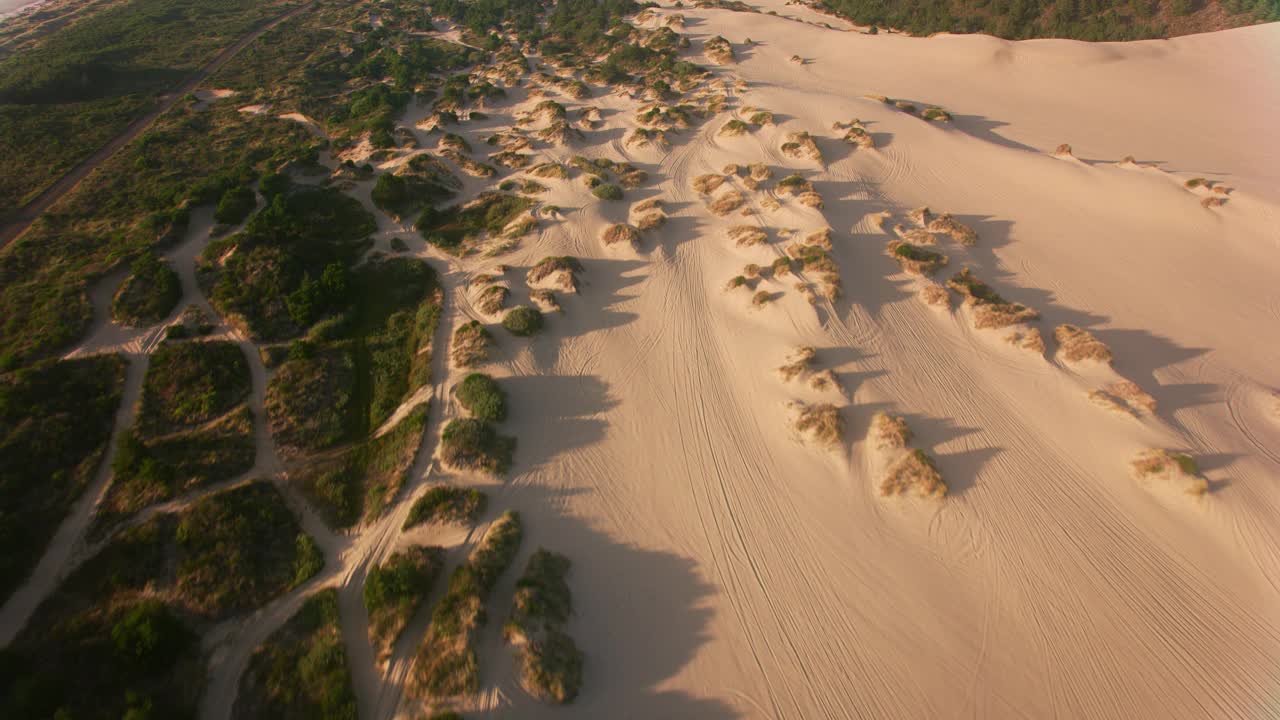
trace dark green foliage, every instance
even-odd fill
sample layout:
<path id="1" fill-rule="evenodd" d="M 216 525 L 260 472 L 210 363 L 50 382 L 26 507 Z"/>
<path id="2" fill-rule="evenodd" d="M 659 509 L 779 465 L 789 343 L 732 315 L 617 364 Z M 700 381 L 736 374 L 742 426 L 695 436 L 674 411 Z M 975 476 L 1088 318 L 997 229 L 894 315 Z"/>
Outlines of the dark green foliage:
<path id="1" fill-rule="evenodd" d="M 8 718 L 74 717 L 114 720 L 149 707 L 153 718 L 194 718 L 206 677 L 206 659 L 202 657 L 196 633 L 216 622 L 274 600 L 296 584 L 300 570 L 316 559 L 303 551 L 309 543 L 278 492 L 269 483 L 257 482 L 206 498 L 180 514 L 162 514 L 119 534 L 88 562 L 79 566 L 40 606 L 0 660 L 0 716 Z"/>
<path id="2" fill-rule="evenodd" d="M 304 581 L 319 569 L 311 542 L 299 540 L 299 536 L 306 537 L 297 521 L 287 508 L 278 490 L 266 482 L 256 482 L 202 500 L 183 515 L 173 532 L 178 549 L 177 560 L 176 590 L 196 612 L 219 618 L 259 606 Z"/>
<path id="3" fill-rule="evenodd" d="M 500 422 L 506 418 L 506 395 L 490 376 L 480 373 L 472 373 L 466 377 L 456 390 L 456 396 L 462 407 L 468 411 L 472 417 L 488 422 Z"/>
<path id="4" fill-rule="evenodd" d="M 523 337 L 530 336 L 538 332 L 543 327 L 543 317 L 541 312 L 534 308 L 526 306 L 519 306 L 509 311 L 502 320 L 503 327 L 514 335 Z"/>
<path id="5" fill-rule="evenodd" d="M 1071 0 L 1065 3 L 1046 0 L 993 0 L 989 2 L 970 2 L 966 0 L 910 0 L 906 2 L 887 2 L 883 0 L 824 0 L 827 8 L 860 24 L 893 28 L 920 35 L 937 32 L 986 33 L 1009 39 L 1056 37 L 1095 41 L 1112 40 L 1134 40 L 1167 36 L 1176 29 L 1170 24 L 1170 17 L 1187 15 L 1206 4 L 1193 0 Z M 1177 27 L 1178 34 L 1222 29 L 1258 21 L 1280 19 L 1280 0 L 1228 0 L 1219 4 L 1231 15 L 1204 19 L 1201 24 Z"/>
<path id="6" fill-rule="evenodd" d="M 504 629 L 506 640 L 523 643 L 519 653 L 521 683 L 534 697 L 560 704 L 570 702 L 577 696 L 581 683 L 583 655 L 574 642 L 563 630 L 572 611 L 571 593 L 566 580 L 571 563 L 565 556 L 539 548 L 530 558 L 517 585 L 511 617 Z"/>
<path id="7" fill-rule="evenodd" d="M 470 245 L 488 235 L 497 235 L 518 216 L 534 204 L 533 200 L 509 194 L 493 192 L 484 194 L 464 207 L 457 206 L 438 211 L 428 207 L 417 222 L 417 228 L 428 242 L 445 251 L 457 254 L 464 253 Z"/>
<path id="8" fill-rule="evenodd" d="M 291 353 L 290 358 L 278 368 L 268 385 L 265 404 L 270 429 L 284 450 L 319 450 L 337 445 L 352 435 L 354 422 L 351 418 L 352 394 L 354 367 L 349 353 L 334 349 L 295 356 Z"/>
<path id="9" fill-rule="evenodd" d="M 171 313 L 181 297 L 180 279 L 168 262 L 147 250 L 133 262 L 131 274 L 124 281 L 114 297 L 112 304 L 112 316 L 118 323 L 135 326 L 162 321 Z"/>
<path id="10" fill-rule="evenodd" d="M 487 422 L 473 418 L 460 418 L 451 421 L 442 432 L 441 453 L 442 460 L 451 467 L 481 471 L 494 475 L 501 475 L 509 469 L 516 442 L 514 438 L 501 435 Z"/>
<path id="11" fill-rule="evenodd" d="M 0 220 L 121 131 L 133 119 L 147 112 L 156 95 L 179 84 L 188 74 L 257 23 L 284 10 L 287 6 L 250 0 L 134 0 L 129 3 L 86 8 L 74 22 L 54 22 L 27 35 L 27 44 L 20 41 L 0 58 L 0 156 L 6 159 L 0 174 Z M 9 18 L 6 23 L 23 22 Z"/>
<path id="12" fill-rule="evenodd" d="M 171 499 L 180 493 L 238 476 L 251 468 L 254 460 L 253 417 L 248 408 L 244 405 L 209 426 L 157 438 L 142 439 L 130 429 L 121 434 L 112 466 L 113 479 L 100 506 L 95 523 L 99 529 L 106 529 L 116 522 L 150 505 Z"/>
<path id="13" fill-rule="evenodd" d="M 237 225 L 246 219 L 256 206 L 257 197 L 252 188 L 240 186 L 227 189 L 219 200 L 213 218 L 219 223 L 230 225 Z"/>
<path id="14" fill-rule="evenodd" d="M 474 523 L 487 506 L 487 496 L 480 490 L 473 488 L 464 489 L 452 486 L 435 486 L 422 495 L 413 505 L 402 529 L 407 530 L 420 524 L 438 522 L 466 525 Z"/>
<path id="15" fill-rule="evenodd" d="M 444 200 L 454 195 L 461 188 L 461 183 L 442 162 L 430 155 L 419 155 L 409 162 L 400 173 L 379 175 L 370 196 L 377 207 L 400 216 L 410 216 L 428 204 Z"/>
<path id="16" fill-rule="evenodd" d="M 67 512 L 90 480 L 109 441 L 116 410 L 120 403 L 126 362 L 117 354 L 47 362 L 0 376 L 0 548 L 0 602 L 8 597 L 37 561 Z"/>
<path id="17" fill-rule="evenodd" d="M 432 588 L 444 565 L 444 549 L 437 547 L 412 546 L 393 555 L 380 565 L 371 568 L 366 579 L 363 594 L 364 604 L 369 616 L 369 634 L 379 655 L 386 653 Z"/>
<path id="18" fill-rule="evenodd" d="M 290 620 L 272 635 L 254 655 L 241 682 L 233 714 L 238 718 L 272 720 L 358 720 L 356 702 L 341 632 L 336 590 L 326 589 L 310 597 Z"/>
<path id="19" fill-rule="evenodd" d="M 623 199 L 623 192 L 621 188 L 616 185 L 610 184 L 602 184 L 592 188 L 592 194 L 596 197 L 602 200 L 615 201 Z"/>
<path id="20" fill-rule="evenodd" d="M 203 423 L 226 412 L 248 395 L 250 387 L 248 364 L 239 346 L 229 341 L 166 341 L 153 353 L 144 381 L 138 423 L 139 430 L 144 434 L 155 435 Z"/>
<path id="21" fill-rule="evenodd" d="M 365 238 L 377 228 L 372 217 L 356 200 L 334 189 L 306 189 L 278 196 L 267 206 L 252 217 L 242 233 L 208 245 L 200 260 L 200 272 L 212 280 L 211 301 L 223 314 L 240 319 L 258 339 L 277 340 L 292 337 L 328 313 L 339 313 L 351 303 L 347 274 L 365 246 Z M 234 249 L 224 264 L 218 261 Z"/>

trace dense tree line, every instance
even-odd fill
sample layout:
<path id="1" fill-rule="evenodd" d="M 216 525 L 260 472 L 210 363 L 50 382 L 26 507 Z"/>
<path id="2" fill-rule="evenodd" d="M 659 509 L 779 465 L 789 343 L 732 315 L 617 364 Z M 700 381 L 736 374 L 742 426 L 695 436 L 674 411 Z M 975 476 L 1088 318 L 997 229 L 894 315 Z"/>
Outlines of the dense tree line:
<path id="1" fill-rule="evenodd" d="M 1057 37 L 1094 41 L 1136 40 L 1171 36 L 1175 25 L 1183 32 L 1212 30 L 1264 21 L 1280 20 L 1280 0 L 1220 0 L 1227 17 L 1198 23 L 1184 22 L 1184 18 L 1214 4 L 1219 0 L 1022 0 L 822 0 L 826 8 L 859 24 L 894 29 L 921 35 L 939 32 L 985 33 L 1009 39 Z"/>

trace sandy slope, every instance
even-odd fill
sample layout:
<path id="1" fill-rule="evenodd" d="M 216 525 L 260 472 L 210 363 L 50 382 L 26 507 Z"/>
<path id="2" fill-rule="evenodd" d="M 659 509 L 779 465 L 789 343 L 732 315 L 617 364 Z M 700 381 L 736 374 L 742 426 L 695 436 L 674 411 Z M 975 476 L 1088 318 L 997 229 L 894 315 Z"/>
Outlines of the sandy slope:
<path id="1" fill-rule="evenodd" d="M 597 204 L 574 183 L 558 183 L 549 201 L 574 210 L 509 261 L 514 300 L 523 302 L 520 272 L 547 254 L 586 257 L 581 297 L 567 297 L 548 334 L 528 344 L 503 336 L 501 363 L 514 410 L 507 428 L 520 438 L 517 472 L 493 504 L 525 512 L 528 535 L 519 563 L 540 544 L 570 554 L 577 611 L 571 630 L 589 656 L 584 694 L 569 708 L 550 710 L 531 702 L 515 684 L 496 622 L 486 632 L 483 703 L 494 717 L 1261 717 L 1273 711 L 1280 673 L 1280 531 L 1276 527 L 1279 419 L 1268 393 L 1280 385 L 1280 346 L 1268 337 L 1277 320 L 1279 159 L 1268 129 L 1280 121 L 1280 84 L 1270 82 L 1280 27 L 1270 26 L 1163 42 L 1093 46 L 1069 42 L 1008 43 L 981 37 L 872 37 L 764 15 L 682 9 L 693 43 L 719 33 L 734 42 L 741 61 L 717 72 L 749 81 L 730 113 L 749 105 L 773 109 L 781 125 L 736 139 L 715 136 L 727 114 L 681 134 L 669 154 L 623 147 L 635 103 L 614 97 L 587 100 L 606 109 L 606 126 L 587 135 L 586 152 L 638 162 L 657 182 L 627 200 L 661 195 L 673 217 L 635 253 L 600 246 L 604 225 L 625 219 L 626 204 Z M 1160 401 L 1158 417 L 1140 421 L 1095 408 L 1083 394 L 1107 373 L 1010 348 L 995 331 L 974 331 L 965 311 L 929 309 L 881 250 L 888 237 L 861 220 L 867 213 L 925 205 L 973 224 L 982 240 L 971 250 L 941 240 L 955 270 L 967 263 L 1005 295 L 1040 310 L 1045 334 L 1064 321 L 1088 327 L 1116 352 L 1115 372 L 1138 382 Z M 811 308 L 786 282 L 760 286 L 783 295 L 763 311 L 721 288 L 746 262 L 768 263 L 777 249 L 735 249 L 720 230 L 744 218 L 712 219 L 688 184 L 695 175 L 760 160 L 806 172 L 827 200 L 822 213 L 790 203 L 754 215 L 771 229 L 832 227 L 846 297 Z M 877 497 L 862 434 L 878 408 L 904 413 L 952 487 L 951 497 L 937 506 Z M 848 389 L 848 440 L 837 454 L 798 443 L 786 424 L 785 402 L 839 398 L 782 384 L 773 373 L 791 347 L 811 344 Z M 1128 477 L 1128 458 L 1151 446 L 1186 448 L 1200 457 L 1214 490 L 1201 501 L 1149 491 Z M 945 106 L 957 117 L 951 126 L 931 125 L 860 96 L 867 92 Z M 814 132 L 828 167 L 785 158 L 777 150 L 787 131 Z M 1237 189 L 1224 207 L 1206 210 L 1181 183 L 1194 175 L 1218 179 Z M 830 125 L 856 117 L 866 120 L 881 149 L 852 152 Z M 1061 141 L 1073 144 L 1079 163 L 1048 156 Z M 1168 171 L 1116 167 L 1129 154 Z M 497 613 L 510 601 L 514 572 L 494 599 Z M 803 8 L 761 3 L 799 18 Z"/>
<path id="2" fill-rule="evenodd" d="M 1279 25 L 1139 44 L 1009 43 L 983 37 L 866 36 L 802 7 L 765 0 L 780 16 L 682 8 L 695 62 L 702 41 L 719 33 L 733 42 L 740 61 L 715 69 L 730 89 L 728 111 L 674 135 L 670 151 L 626 146 L 638 101 L 611 94 L 563 104 L 600 106 L 603 123 L 573 147 L 534 145 L 540 160 L 584 154 L 634 162 L 651 180 L 616 203 L 597 202 L 578 180 L 543 180 L 563 214 L 503 258 L 454 260 L 424 249 L 408 227 L 378 212 L 380 251 L 397 235 L 439 267 L 448 294 L 434 369 L 430 429 L 403 497 L 384 518 L 340 536 L 324 529 L 295 493 L 289 497 L 329 560 L 321 578 L 204 638 L 213 658 L 202 717 L 229 718 L 238 681 L 252 651 L 317 588 L 336 585 L 362 718 L 414 717 L 422 707 L 402 691 L 430 610 L 417 614 L 385 665 L 374 664 L 359 592 L 369 566 L 409 542 L 445 545 L 453 568 L 485 529 L 400 528 L 413 497 L 437 480 L 481 485 L 491 494 L 486 523 L 510 507 L 524 514 L 526 535 L 519 557 L 494 594 L 480 652 L 484 691 L 471 709 L 498 718 L 1273 717 L 1280 684 L 1280 429 L 1280 347 L 1272 331 L 1280 317 L 1280 150 L 1270 129 L 1280 125 Z M 531 342 L 494 328 L 499 345 L 488 367 L 510 394 L 511 415 L 502 430 L 519 438 L 515 469 L 505 482 L 451 475 L 431 459 L 439 427 L 459 412 L 450 393 L 465 373 L 445 367 L 446 332 L 479 314 L 467 292 L 467 277 L 506 262 L 512 305 L 530 301 L 523 273 L 545 255 L 581 257 L 581 289 Z M 1008 298 L 1039 310 L 1046 339 L 1061 322 L 1088 328 L 1115 352 L 1114 367 L 1073 363 L 1009 346 L 999 331 L 973 329 L 968 308 L 930 308 L 882 248 L 909 209 L 926 204 L 972 225 L 981 239 L 971 249 L 939 238 L 951 261 L 939 280 L 966 264 Z M 571 557 L 575 614 L 569 629 L 588 657 L 583 693 L 572 706 L 550 709 L 521 691 L 500 630 L 523 562 L 540 544 Z M 747 292 L 722 289 L 748 263 L 768 264 L 782 252 L 785 232 L 831 228 L 844 296 L 810 306 L 788 279 L 761 281 L 775 302 L 752 309 Z M 862 439 L 876 410 L 903 414 L 951 487 L 942 503 L 882 498 L 875 492 L 880 460 Z M 820 210 L 730 181 L 749 196 L 746 215 L 711 216 L 690 180 L 734 162 L 805 174 L 826 201 Z M 1188 450 L 1199 459 L 1212 491 L 1200 500 L 1137 484 L 1128 474 L 1128 459 L 1149 446 Z M 848 432 L 835 452 L 803 444 L 789 426 L 787 404 L 795 400 L 840 404 Z M 602 246 L 600 234 L 648 197 L 661 197 L 670 220 L 635 248 Z M 1155 417 L 1134 418 L 1097 408 L 1084 393 L 1120 376 L 1137 382 L 1160 403 Z M 845 393 L 782 382 L 774 371 L 797 345 L 817 348 L 817 369 L 833 369 Z M 479 121 L 459 125 L 483 160 L 484 138 L 539 101 L 515 87 Z M 89 516 L 78 509 L 22 598 L 33 608 Z M 121 348 L 144 358 L 160 330 L 125 331 L 102 322 L 83 350 Z M 870 92 L 948 108 L 956 122 L 936 126 L 862 96 Z M 750 105 L 774 111 L 778 123 L 732 139 L 716 132 Z M 175 253 L 187 301 L 205 306 L 188 267 L 208 231 L 200 228 Z M 786 157 L 778 148 L 791 131 L 815 134 L 826 165 Z M 1185 179 L 1209 177 L 1234 188 L 1224 206 L 1206 209 Z M 854 150 L 831 125 L 858 117 L 879 147 Z M 765 228 L 769 244 L 739 249 L 723 233 L 742 222 Z M 275 475 L 281 467 L 260 418 L 258 472 Z M 256 412 L 268 377 L 250 342 L 241 340 L 253 367 Z M 866 218 L 884 210 L 894 215 L 882 231 Z M 402 123 L 413 128 L 427 111 L 415 105 Z M 369 208 L 369 180 L 351 191 Z M 1049 155 L 1063 141 L 1079 160 Z M 491 183 L 467 177 L 468 197 Z M 1120 166 L 1126 154 L 1148 167 Z"/>

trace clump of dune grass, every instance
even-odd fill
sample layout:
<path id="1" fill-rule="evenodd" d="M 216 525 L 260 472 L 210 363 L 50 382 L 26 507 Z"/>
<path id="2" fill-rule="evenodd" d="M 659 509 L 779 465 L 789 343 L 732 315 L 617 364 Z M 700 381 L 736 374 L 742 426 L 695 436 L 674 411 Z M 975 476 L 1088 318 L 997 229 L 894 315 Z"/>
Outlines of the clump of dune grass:
<path id="1" fill-rule="evenodd" d="M 947 256 L 931 250 L 898 240 L 893 240 L 886 245 L 886 252 L 898 262 L 903 271 L 913 275 L 926 276 L 932 275 L 949 261 Z"/>
<path id="2" fill-rule="evenodd" d="M 503 316 L 502 325 L 510 333 L 519 337 L 526 337 L 534 335 L 542 329 L 544 321 L 542 313 L 536 309 L 525 306 L 517 306 L 509 311 Z"/>
<path id="3" fill-rule="evenodd" d="M 795 414 L 794 427 L 797 432 L 808 441 L 821 446 L 832 448 L 839 446 L 842 442 L 845 431 L 845 421 L 838 408 L 830 403 L 812 404 L 794 402 L 792 407 Z"/>
<path id="4" fill-rule="evenodd" d="M 475 694 L 480 689 L 478 659 L 476 653 L 479 632 L 486 620 L 484 604 L 500 576 L 514 559 L 522 538 L 522 529 L 519 514 L 508 512 L 491 526 L 478 547 L 465 562 L 452 573 L 446 594 L 433 609 L 426 636 L 418 649 L 412 673 L 411 690 L 415 695 L 436 701 Z"/>
<path id="5" fill-rule="evenodd" d="M 948 308 L 950 305 L 950 297 L 945 288 L 937 283 L 930 282 L 922 287 L 920 291 L 920 298 L 927 304 L 934 307 Z"/>
<path id="6" fill-rule="evenodd" d="M 760 277 L 762 269 L 758 264 L 751 263 L 744 266 L 743 273 L 746 277 L 754 279 Z"/>
<path id="7" fill-rule="evenodd" d="M 932 214 L 930 208 L 926 206 L 923 206 L 912 209 L 907 213 L 907 217 L 916 225 L 921 228 L 926 228 L 932 218 Z"/>
<path id="8" fill-rule="evenodd" d="M 1152 415 L 1156 413 L 1156 398 L 1150 395 L 1131 380 L 1121 379 L 1102 388 L 1091 392 L 1088 396 L 1101 405 L 1105 405 L 1104 400 L 1109 400 L 1114 404 L 1123 404 L 1135 415 L 1145 414 Z"/>
<path id="9" fill-rule="evenodd" d="M 484 290 L 479 296 L 476 303 L 476 307 L 483 313 L 487 315 L 496 315 L 502 311 L 510 294 L 507 287 L 499 285 L 492 285 Z"/>
<path id="10" fill-rule="evenodd" d="M 790 257 L 777 257 L 770 266 L 773 277 L 781 277 L 791 274 L 793 262 Z"/>
<path id="11" fill-rule="evenodd" d="M 966 267 L 948 281 L 948 286 L 965 296 L 965 303 L 973 308 L 975 327 L 979 329 L 1001 328 L 1037 320 L 1040 316 L 1037 312 L 1021 304 L 1008 302 L 989 286 L 980 280 Z"/>
<path id="12" fill-rule="evenodd" d="M 1038 328 L 1031 327 L 1023 329 L 1016 330 L 1006 337 L 1006 341 L 1016 347 L 1038 353 L 1043 354 L 1045 350 L 1045 344 L 1042 336 Z"/>
<path id="13" fill-rule="evenodd" d="M 709 173 L 695 177 L 692 181 L 692 188 L 700 194 L 707 195 L 712 193 L 723 185 L 726 179 L 723 175 Z"/>
<path id="14" fill-rule="evenodd" d="M 816 192 L 805 192 L 797 196 L 797 202 L 804 206 L 820 210 L 824 208 L 824 202 L 822 196 Z"/>
<path id="15" fill-rule="evenodd" d="M 605 245 L 613 245 L 619 243 L 628 243 L 634 247 L 639 245 L 640 238 L 639 231 L 635 227 L 622 223 L 609 226 L 604 232 L 602 236 L 602 240 Z"/>
<path id="16" fill-rule="evenodd" d="M 564 120 L 558 120 L 535 132 L 536 137 L 551 145 L 562 146 L 584 139 L 582 132 L 571 126 Z"/>
<path id="17" fill-rule="evenodd" d="M 455 396 L 459 404 L 471 417 L 489 422 L 500 422 L 506 418 L 506 394 L 492 377 L 483 373 L 470 373 L 455 389 Z"/>
<path id="18" fill-rule="evenodd" d="M 1054 331 L 1054 337 L 1059 345 L 1059 352 L 1064 359 L 1069 362 L 1078 362 L 1084 360 L 1090 360 L 1110 364 L 1113 359 L 1113 354 L 1109 348 L 1088 331 L 1070 324 L 1063 324 L 1056 327 Z"/>
<path id="19" fill-rule="evenodd" d="M 608 201 L 618 201 L 623 199 L 623 191 L 619 186 L 612 184 L 601 184 L 596 186 L 592 189 L 592 193 L 597 199 Z"/>
<path id="20" fill-rule="evenodd" d="M 634 189 L 644 184 L 648 179 L 648 175 L 646 171 L 639 169 L 628 163 L 620 163 L 616 168 L 618 182 L 623 187 L 627 189 Z"/>
<path id="21" fill-rule="evenodd" d="M 1227 203 L 1227 199 L 1222 197 L 1214 196 L 1208 196 L 1201 199 L 1200 203 L 1203 208 L 1210 208 L 1221 207 Z"/>
<path id="22" fill-rule="evenodd" d="M 671 145 L 667 130 L 648 128 L 635 128 L 627 136 L 624 144 L 628 147 L 655 147 L 659 149 L 669 149 Z"/>
<path id="23" fill-rule="evenodd" d="M 467 470 L 483 472 L 493 475 L 502 475 L 510 467 L 516 439 L 498 433 L 487 421 L 476 418 L 460 418 L 450 421 L 441 434 L 440 456 L 445 465 L 456 470 Z"/>
<path id="24" fill-rule="evenodd" d="M 526 275 L 526 283 L 533 287 L 550 279 L 556 287 L 566 292 L 577 292 L 576 274 L 582 271 L 582 265 L 576 258 L 569 256 L 549 256 L 544 258 L 531 268 Z"/>
<path id="25" fill-rule="evenodd" d="M 738 225 L 729 228 L 727 232 L 730 239 L 734 241 L 737 246 L 752 246 L 762 244 L 768 241 L 768 236 L 764 229 L 754 225 Z"/>
<path id="26" fill-rule="evenodd" d="M 882 411 L 873 416 L 869 432 L 869 436 L 878 450 L 905 449 L 910 442 L 913 436 L 904 418 L 900 416 L 894 416 Z"/>
<path id="27" fill-rule="evenodd" d="M 769 110 L 755 109 L 747 120 L 752 125 L 759 126 L 770 125 L 774 124 L 774 114 Z"/>
<path id="28" fill-rule="evenodd" d="M 913 494 L 921 498 L 940 498 L 945 496 L 948 489 L 932 457 L 920 449 L 915 449 L 903 455 L 889 467 L 881 481 L 879 491 L 882 496 Z"/>
<path id="29" fill-rule="evenodd" d="M 804 131 L 789 133 L 786 140 L 780 147 L 783 154 L 796 159 L 809 159 L 821 164 L 824 160 L 813 136 Z"/>
<path id="30" fill-rule="evenodd" d="M 494 164 L 513 169 L 521 169 L 529 165 L 532 155 L 509 151 L 503 151 L 493 155 L 489 158 Z"/>
<path id="31" fill-rule="evenodd" d="M 539 548 L 530 558 L 523 574 L 517 583 L 510 617 L 504 628 L 504 640 L 517 646 L 517 661 L 521 686 L 537 699 L 554 704 L 567 704 L 579 694 L 585 657 L 565 630 L 572 608 L 571 593 L 566 579 L 571 565 L 565 556 Z"/>
<path id="32" fill-rule="evenodd" d="M 1207 179 L 1202 177 L 1196 177 L 1187 180 L 1184 182 L 1184 186 L 1189 189 L 1194 189 L 1200 187 L 1210 188 L 1213 184 L 1213 181 Z"/>
<path id="33" fill-rule="evenodd" d="M 637 228 L 641 231 L 647 231 L 655 229 L 662 226 L 666 221 L 666 216 L 660 212 L 653 212 L 643 215 L 637 222 Z"/>
<path id="34" fill-rule="evenodd" d="M 536 289 L 530 291 L 530 298 L 538 307 L 543 312 L 559 312 L 563 310 L 554 292 L 549 289 Z"/>
<path id="35" fill-rule="evenodd" d="M 753 289 L 754 287 L 752 280 L 744 275 L 737 275 L 730 279 L 726 284 L 725 289 L 729 291 L 735 290 L 741 288 Z"/>
<path id="36" fill-rule="evenodd" d="M 740 136 L 750 131 L 751 127 L 748 123 L 738 119 L 731 119 L 722 126 L 718 133 L 720 136 L 731 137 Z"/>
<path id="37" fill-rule="evenodd" d="M 761 291 L 756 292 L 752 299 L 752 305 L 758 308 L 763 307 L 772 302 L 774 298 L 769 292 L 761 290 Z"/>
<path id="38" fill-rule="evenodd" d="M 742 207 L 746 202 L 746 197 L 741 193 L 735 190 L 729 190 L 724 193 L 708 204 L 708 209 L 714 214 L 718 216 L 724 216 Z"/>
<path id="39" fill-rule="evenodd" d="M 898 237 L 907 242 L 916 245 L 932 245 L 936 244 L 934 236 L 927 229 L 919 228 L 909 228 L 901 224 L 895 224 L 892 229 Z"/>
<path id="40" fill-rule="evenodd" d="M 779 180 L 776 187 L 776 192 L 781 195 L 796 195 L 810 192 L 814 192 L 813 184 L 798 174 L 791 174 Z"/>
<path id="41" fill-rule="evenodd" d="M 1094 404 L 1104 409 L 1133 417 L 1137 417 L 1138 413 L 1119 399 L 1101 389 L 1093 389 L 1086 393 L 1087 398 Z"/>
<path id="42" fill-rule="evenodd" d="M 472 152 L 472 148 L 466 139 L 459 135 L 452 133 L 444 133 L 438 143 L 438 147 L 441 151 L 448 150 L 453 150 L 459 152 L 468 153 Z"/>
<path id="43" fill-rule="evenodd" d="M 487 506 L 487 497 L 485 493 L 475 488 L 464 488 L 448 485 L 435 485 L 414 502 L 401 529 L 406 531 L 422 524 L 431 524 L 435 523 L 468 526 L 474 523 L 484 511 Z"/>
<path id="44" fill-rule="evenodd" d="M 807 375 L 816 356 L 816 351 L 813 347 L 804 346 L 796 349 L 788 356 L 786 363 L 778 368 L 778 372 L 783 381 L 790 382 L 796 378 Z"/>
<path id="45" fill-rule="evenodd" d="M 734 62 L 735 58 L 731 43 L 721 36 L 716 36 L 705 41 L 703 45 L 703 53 L 706 58 L 714 63 L 723 65 Z"/>
<path id="46" fill-rule="evenodd" d="M 549 191 L 549 188 L 545 185 L 531 179 L 526 179 L 519 187 L 519 191 L 523 194 L 541 194 Z"/>
<path id="47" fill-rule="evenodd" d="M 948 235 L 955 241 L 967 246 L 976 245 L 978 237 L 975 231 L 957 220 L 950 213 L 945 213 L 928 222 L 927 228 L 930 232 Z"/>
<path id="48" fill-rule="evenodd" d="M 830 228 L 823 228 L 811 232 L 806 235 L 802 241 L 804 245 L 812 246 L 821 248 L 825 250 L 829 250 L 833 249 L 832 233 Z"/>
<path id="49" fill-rule="evenodd" d="M 805 60 L 801 56 L 797 55 L 792 55 L 790 58 L 790 62 L 801 65 L 805 64 Z"/>
<path id="50" fill-rule="evenodd" d="M 1150 449 L 1138 453 L 1131 462 L 1133 474 L 1141 481 L 1157 480 L 1166 482 L 1172 487 L 1192 495 L 1203 496 L 1209 489 L 1207 480 L 1199 475 L 1199 469 L 1194 459 L 1189 454 L 1173 452 L 1163 449 Z"/>
<path id="51" fill-rule="evenodd" d="M 630 209 L 634 213 L 642 213 L 650 211 L 658 211 L 662 210 L 662 202 L 660 198 L 654 197 L 636 204 Z"/>
<path id="52" fill-rule="evenodd" d="M 441 153 L 441 155 L 453 161 L 465 173 L 474 177 L 487 178 L 493 177 L 498 173 L 493 166 L 481 163 L 467 156 L 456 151 L 449 150 Z"/>
<path id="53" fill-rule="evenodd" d="M 568 179 L 568 169 L 561 164 L 557 163 L 540 163 L 529 169 L 529 175 L 543 178 Z"/>
<path id="54" fill-rule="evenodd" d="M 728 163 L 722 168 L 722 172 L 726 177 L 731 176 L 740 176 L 742 168 L 737 163 Z"/>
<path id="55" fill-rule="evenodd" d="M 1052 154 L 1055 157 L 1066 159 L 1069 158 L 1074 158 L 1073 151 L 1070 144 L 1063 143 L 1056 148 Z"/>
<path id="56" fill-rule="evenodd" d="M 492 338 L 485 326 L 476 320 L 472 320 L 459 326 L 454 332 L 451 347 L 451 359 L 454 365 L 459 368 L 474 367 L 488 360 Z"/>
<path id="57" fill-rule="evenodd" d="M 940 107 L 936 106 L 928 106 L 921 115 L 922 119 L 933 122 L 951 122 L 953 118 L 947 111 Z"/>

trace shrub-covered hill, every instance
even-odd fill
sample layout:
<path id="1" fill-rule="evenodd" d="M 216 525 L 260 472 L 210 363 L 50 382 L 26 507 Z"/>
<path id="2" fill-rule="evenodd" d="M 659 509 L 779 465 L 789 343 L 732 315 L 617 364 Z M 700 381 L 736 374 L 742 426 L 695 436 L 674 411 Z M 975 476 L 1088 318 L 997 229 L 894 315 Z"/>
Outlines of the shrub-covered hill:
<path id="1" fill-rule="evenodd" d="M 922 35 L 940 32 L 985 33 L 1008 39 L 1065 38 L 1092 41 L 1118 41 L 1169 37 L 1224 29 L 1280 19 L 1280 0 L 821 0 L 820 6 L 857 23 Z"/>

